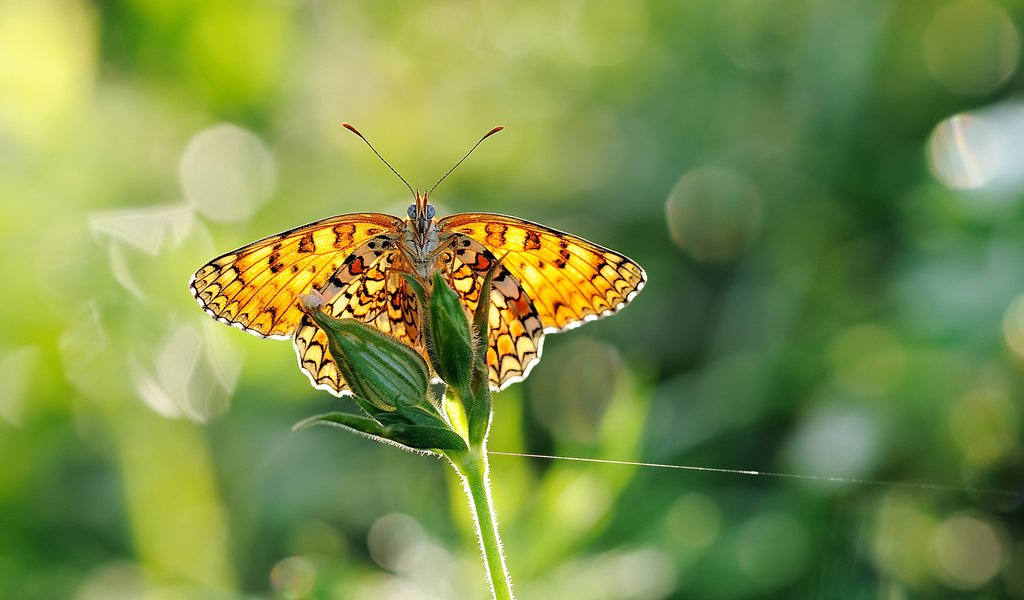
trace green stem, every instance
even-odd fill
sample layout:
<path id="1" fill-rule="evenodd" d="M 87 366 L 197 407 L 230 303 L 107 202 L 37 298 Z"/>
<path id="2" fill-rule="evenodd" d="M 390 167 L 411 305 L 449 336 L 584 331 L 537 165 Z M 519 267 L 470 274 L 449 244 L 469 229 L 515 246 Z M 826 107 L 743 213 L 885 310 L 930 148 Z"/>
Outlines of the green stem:
<path id="1" fill-rule="evenodd" d="M 465 491 L 470 501 L 471 511 L 474 517 L 475 527 L 482 550 L 494 600 L 514 600 L 498 533 L 496 517 L 490 495 L 487 455 L 482 444 L 473 448 L 467 453 L 462 453 L 448 457 L 456 471 L 463 480 Z"/>

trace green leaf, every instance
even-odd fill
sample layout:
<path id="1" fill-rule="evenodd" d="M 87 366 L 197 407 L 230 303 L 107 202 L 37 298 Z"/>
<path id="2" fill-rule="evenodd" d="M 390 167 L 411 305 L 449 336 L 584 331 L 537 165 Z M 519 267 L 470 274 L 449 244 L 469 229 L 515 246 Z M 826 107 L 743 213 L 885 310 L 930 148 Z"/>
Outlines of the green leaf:
<path id="1" fill-rule="evenodd" d="M 467 451 L 468 447 L 464 439 L 449 429 L 441 427 L 419 426 L 404 426 L 396 425 L 388 428 L 388 438 L 417 449 L 452 451 Z"/>
<path id="2" fill-rule="evenodd" d="M 325 425 L 339 427 L 382 442 L 390 443 L 409 450 L 466 451 L 468 447 L 462 438 L 450 430 L 443 427 L 412 425 L 384 425 L 371 418 L 349 413 L 334 412 L 311 417 L 296 424 L 293 429 L 304 429 L 314 425 Z"/>
<path id="3" fill-rule="evenodd" d="M 299 431 L 317 425 L 341 425 L 358 433 L 375 436 L 379 436 L 384 432 L 385 427 L 372 418 L 354 414 L 341 412 L 332 412 L 309 417 L 300 421 L 293 426 L 293 431 Z"/>

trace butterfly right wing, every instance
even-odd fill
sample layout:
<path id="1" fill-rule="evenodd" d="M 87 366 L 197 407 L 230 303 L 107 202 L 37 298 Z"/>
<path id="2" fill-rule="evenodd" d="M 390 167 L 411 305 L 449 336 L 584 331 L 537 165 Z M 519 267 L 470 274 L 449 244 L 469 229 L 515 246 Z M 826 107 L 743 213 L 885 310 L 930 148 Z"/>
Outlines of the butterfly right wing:
<path id="1" fill-rule="evenodd" d="M 486 361 L 491 389 L 498 391 L 526 378 L 532 368 L 540 358 L 544 339 L 544 328 L 536 307 L 517 280 L 503 263 L 494 271 L 488 317 L 488 345 Z M 449 282 L 471 315 L 476 310 L 484 277 L 496 258 L 492 252 L 477 240 L 458 234 L 452 234 L 452 261 L 449 267 Z"/>
<path id="2" fill-rule="evenodd" d="M 380 213 L 350 213 L 321 220 L 254 242 L 212 260 L 197 271 L 190 280 L 190 290 L 203 309 L 215 319 L 262 337 L 285 338 L 293 333 L 303 315 L 295 301 L 298 296 L 325 285 L 353 249 L 369 238 L 389 232 L 398 233 L 404 226 L 403 219 Z"/>
<path id="3" fill-rule="evenodd" d="M 521 285 L 533 303 L 547 332 L 559 332 L 614 313 L 630 302 L 646 283 L 646 274 L 638 264 L 621 254 L 576 236 L 536 223 L 510 216 L 486 213 L 461 213 L 446 217 L 437 222 L 444 234 L 455 234 L 474 239 L 496 255 L 503 257 L 503 264 Z"/>

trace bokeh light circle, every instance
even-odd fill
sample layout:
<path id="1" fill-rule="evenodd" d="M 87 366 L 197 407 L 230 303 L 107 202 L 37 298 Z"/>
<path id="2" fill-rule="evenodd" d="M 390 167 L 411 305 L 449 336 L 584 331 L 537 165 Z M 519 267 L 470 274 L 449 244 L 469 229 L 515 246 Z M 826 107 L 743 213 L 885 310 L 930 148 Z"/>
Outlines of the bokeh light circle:
<path id="1" fill-rule="evenodd" d="M 972 114 L 958 114 L 943 120 L 931 133 L 927 147 L 929 167 L 935 178 L 951 189 L 974 189 L 982 187 L 991 180 L 996 168 L 996 161 L 989 151 L 991 146 L 990 131 L 984 120 Z"/>
<path id="2" fill-rule="evenodd" d="M 711 545 L 720 535 L 722 530 L 722 514 L 712 497 L 696 492 L 685 495 L 677 499 L 667 513 L 666 532 L 681 546 L 688 549 L 701 549 Z"/>
<path id="3" fill-rule="evenodd" d="M 986 468 L 996 463 L 1016 448 L 1020 432 L 1018 406 L 1005 390 L 995 386 L 980 386 L 969 391 L 950 407 L 947 419 L 949 428 L 954 440 L 961 450 L 965 461 L 976 468 Z"/>
<path id="4" fill-rule="evenodd" d="M 271 585 L 275 592 L 286 599 L 293 600 L 307 597 L 312 592 L 316 582 L 316 568 L 310 560 L 304 557 L 294 556 L 279 560 L 272 568 L 270 574 Z"/>
<path id="5" fill-rule="evenodd" d="M 719 167 L 701 167 L 685 173 L 678 181 L 666 200 L 666 215 L 670 234 L 675 244 L 697 261 L 706 262 L 721 262 L 733 259 L 757 237 L 762 222 L 762 201 L 757 191 L 747 178 L 735 171 Z"/>
<path id="6" fill-rule="evenodd" d="M 983 94 L 993 90 L 1008 80 L 1018 65 L 1020 49 L 1020 36 L 1012 20 L 1003 8 L 983 0 L 963 0 L 949 5 L 937 12 L 926 29 L 923 40 L 925 62 L 931 75 L 949 91 L 964 94 Z"/>
<path id="7" fill-rule="evenodd" d="M 1012 300 L 1004 315 L 1002 324 L 1004 340 L 1007 345 L 1019 358 L 1024 359 L 1024 294 L 1020 294 Z"/>
<path id="8" fill-rule="evenodd" d="M 376 520 L 369 531 L 367 541 L 371 557 L 381 566 L 399 573 L 410 572 L 419 562 L 427 546 L 426 533 L 416 519 L 402 513 L 391 513 Z"/>
<path id="9" fill-rule="evenodd" d="M 564 344 L 545 349 L 544 358 L 552 368 L 538 370 L 526 381 L 530 390 L 529 399 L 540 421 L 545 424 L 556 438 L 595 443 L 599 438 L 602 423 L 623 369 L 622 359 L 616 347 L 603 341 L 580 335 Z M 549 398 L 560 398 L 558 403 L 549 402 Z"/>
<path id="10" fill-rule="evenodd" d="M 833 404 L 813 411 L 804 417 L 797 430 L 789 441 L 788 454 L 796 472 L 820 476 L 843 477 L 861 477 L 878 459 L 880 434 L 874 420 L 862 410 L 841 404 Z"/>
<path id="11" fill-rule="evenodd" d="M 895 581 L 913 585 L 919 585 L 930 579 L 928 545 L 937 527 L 936 520 L 928 510 L 919 503 L 919 498 L 905 494 L 900 491 L 889 491 L 880 503 L 872 542 L 874 561 L 880 570 Z"/>
<path id="12" fill-rule="evenodd" d="M 931 570 L 936 577 L 948 585 L 957 589 L 972 590 L 981 587 L 997 574 L 1006 560 L 1006 549 L 998 531 L 992 523 L 976 514 L 966 512 L 953 515 L 941 523 L 937 528 L 932 538 Z"/>
<path id="13" fill-rule="evenodd" d="M 209 218 L 218 221 L 234 221 L 247 219 L 269 199 L 274 190 L 276 179 L 276 163 L 269 150 L 260 138 L 245 129 L 229 124 L 221 124 L 198 133 L 190 140 L 181 159 L 179 172 L 186 199 L 194 208 Z"/>

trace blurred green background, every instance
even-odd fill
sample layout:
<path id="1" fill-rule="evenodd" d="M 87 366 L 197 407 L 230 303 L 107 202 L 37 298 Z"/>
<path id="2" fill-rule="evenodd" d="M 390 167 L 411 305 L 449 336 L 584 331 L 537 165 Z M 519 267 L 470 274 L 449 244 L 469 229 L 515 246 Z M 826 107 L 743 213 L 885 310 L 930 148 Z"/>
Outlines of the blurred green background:
<path id="1" fill-rule="evenodd" d="M 405 212 L 407 191 L 340 122 L 354 122 L 414 186 L 427 187 L 492 125 L 506 126 L 436 191 L 438 212 L 501 211 L 566 229 L 631 256 L 648 270 L 649 285 L 621 315 L 548 339 L 545 356 L 528 381 L 496 396 L 491 450 L 766 471 L 845 480 L 824 481 L 494 456 L 491 467 L 505 546 L 520 599 L 1024 598 L 1024 104 L 1021 48 L 1024 2 L 822 0 L 439 2 L 0 0 L 0 264 L 4 272 L 0 309 L 0 599 L 454 599 L 487 597 L 466 505 L 446 465 L 325 428 L 291 433 L 291 424 L 316 412 L 353 406 L 309 387 L 287 342 L 261 340 L 211 321 L 188 295 L 188 276 L 209 258 L 244 243 L 318 218 L 349 211 Z"/>

